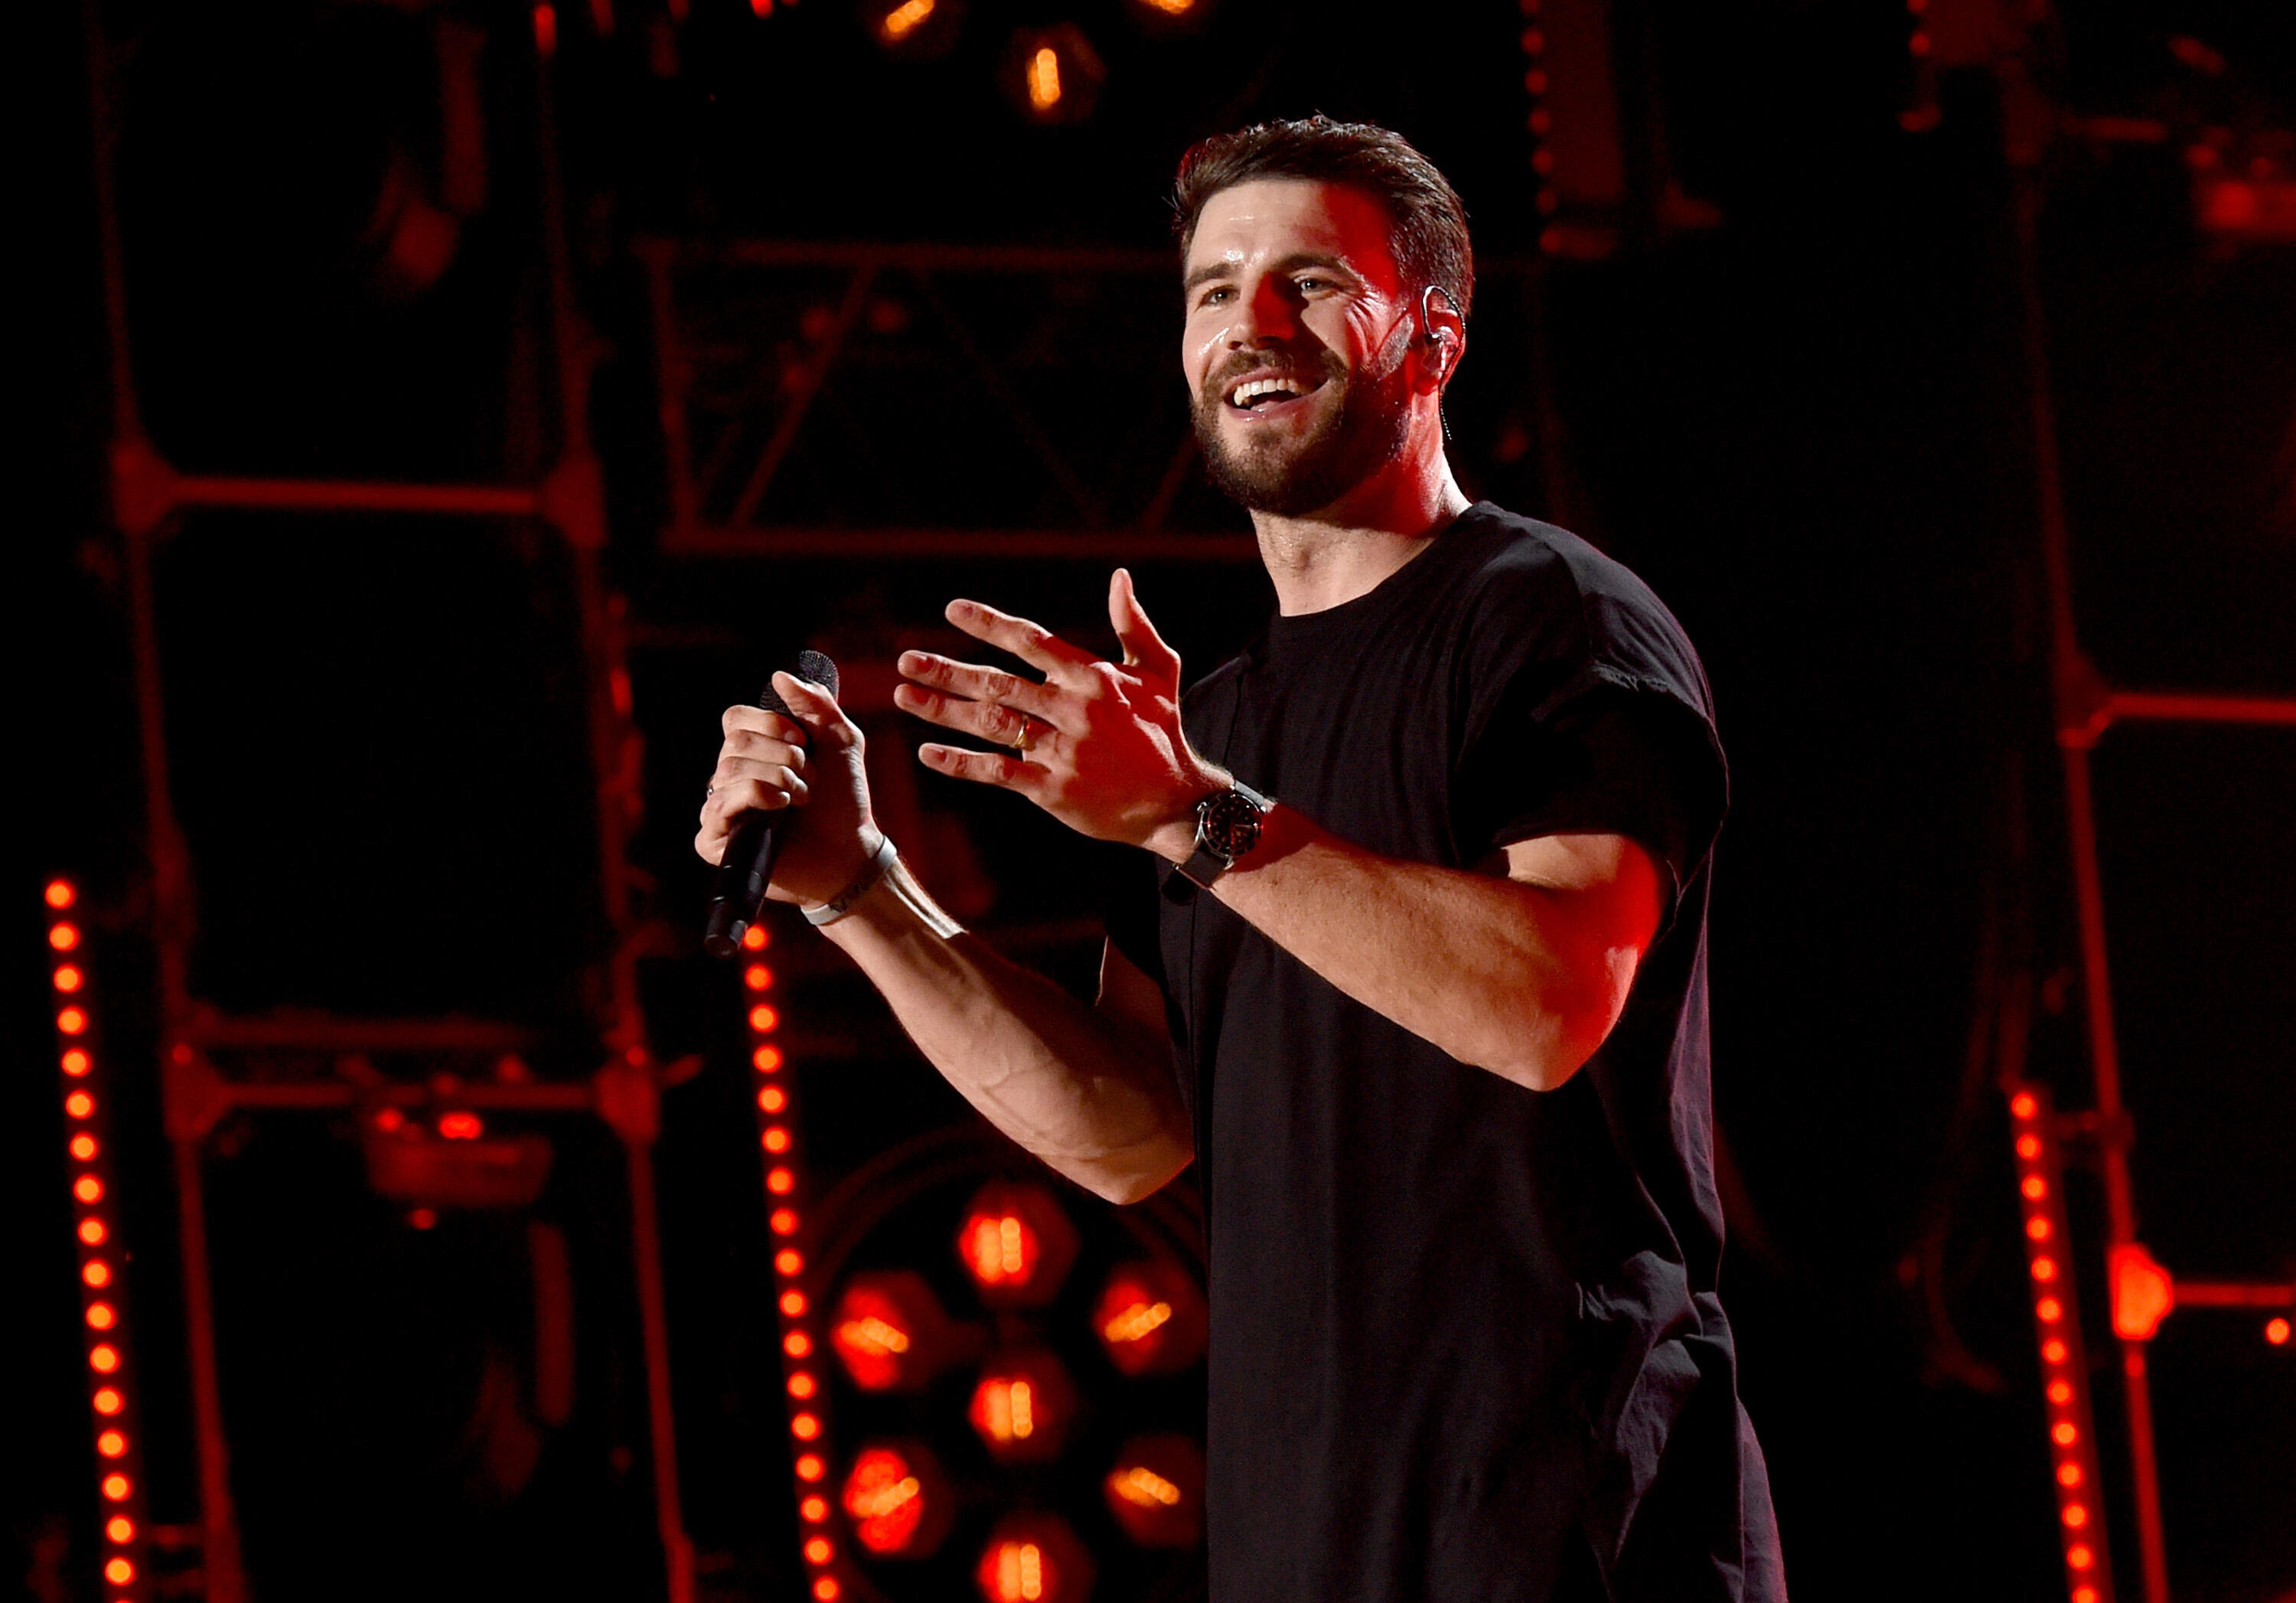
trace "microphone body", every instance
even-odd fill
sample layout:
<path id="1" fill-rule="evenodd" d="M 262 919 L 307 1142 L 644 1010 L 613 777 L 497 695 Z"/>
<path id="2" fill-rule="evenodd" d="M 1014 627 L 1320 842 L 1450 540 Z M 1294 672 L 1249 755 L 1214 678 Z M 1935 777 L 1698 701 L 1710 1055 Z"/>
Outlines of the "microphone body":
<path id="1" fill-rule="evenodd" d="M 785 813 L 752 812 L 742 819 L 729 842 L 713 888 L 704 935 L 704 948 L 713 958 L 734 958 L 741 952 L 743 934 L 761 916 L 781 837 L 796 820 Z M 809 650 L 800 652 L 793 675 L 823 688 L 834 699 L 838 691 L 838 672 L 832 662 L 824 654 Z M 789 707 L 768 681 L 756 705 L 785 717 L 791 717 Z"/>

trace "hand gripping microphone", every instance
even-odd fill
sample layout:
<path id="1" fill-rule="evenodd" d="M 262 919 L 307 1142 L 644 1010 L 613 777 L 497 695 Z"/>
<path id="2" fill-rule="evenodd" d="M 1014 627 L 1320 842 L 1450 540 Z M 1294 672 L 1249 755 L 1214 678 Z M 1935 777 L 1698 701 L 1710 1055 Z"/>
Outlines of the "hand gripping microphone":
<path id="1" fill-rule="evenodd" d="M 782 833 L 796 822 L 783 812 L 754 811 L 745 816 L 733 835 L 721 861 L 709 905 L 704 937 L 705 949 L 713 958 L 733 958 L 741 951 L 743 934 L 761 916 Z M 834 664 L 824 654 L 808 649 L 800 653 L 792 674 L 836 696 L 840 682 Z M 768 681 L 756 704 L 789 719 L 791 711 Z"/>

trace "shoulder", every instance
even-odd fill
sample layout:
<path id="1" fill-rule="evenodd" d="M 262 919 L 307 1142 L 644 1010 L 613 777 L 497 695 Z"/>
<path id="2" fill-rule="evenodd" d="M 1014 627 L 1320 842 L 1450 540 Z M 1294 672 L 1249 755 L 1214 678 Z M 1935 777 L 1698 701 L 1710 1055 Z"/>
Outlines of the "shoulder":
<path id="1" fill-rule="evenodd" d="M 1484 503 L 1471 507 L 1440 539 L 1459 542 L 1450 559 L 1457 564 L 1459 617 L 1471 653 L 1485 668 L 1510 675 L 1539 662 L 1557 670 L 1558 686 L 1595 682 L 1664 692 L 1711 720 L 1711 699 L 1702 665 L 1686 631 L 1658 596 L 1633 571 L 1569 530 Z"/>

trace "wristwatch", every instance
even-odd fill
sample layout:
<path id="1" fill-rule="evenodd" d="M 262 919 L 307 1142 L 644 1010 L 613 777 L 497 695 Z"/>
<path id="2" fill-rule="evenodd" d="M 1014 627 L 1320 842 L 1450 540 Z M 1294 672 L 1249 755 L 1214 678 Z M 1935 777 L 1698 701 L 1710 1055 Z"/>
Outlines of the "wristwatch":
<path id="1" fill-rule="evenodd" d="M 1178 870 L 1192 882 L 1206 890 L 1258 844 L 1265 816 L 1275 803 L 1238 781 L 1232 781 L 1229 788 L 1214 793 L 1200 801 L 1195 808 L 1197 824 L 1194 851 Z"/>

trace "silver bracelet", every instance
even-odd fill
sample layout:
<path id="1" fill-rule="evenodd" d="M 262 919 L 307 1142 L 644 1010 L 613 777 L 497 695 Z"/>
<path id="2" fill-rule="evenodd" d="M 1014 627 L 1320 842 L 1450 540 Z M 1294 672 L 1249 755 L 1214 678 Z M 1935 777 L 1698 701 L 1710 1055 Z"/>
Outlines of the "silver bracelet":
<path id="1" fill-rule="evenodd" d="M 816 907 L 802 908 L 803 915 L 808 923 L 817 927 L 828 925 L 846 916 L 857 902 L 880 883 L 898 858 L 898 850 L 889 835 L 881 835 L 881 844 L 858 875 L 832 900 Z"/>

